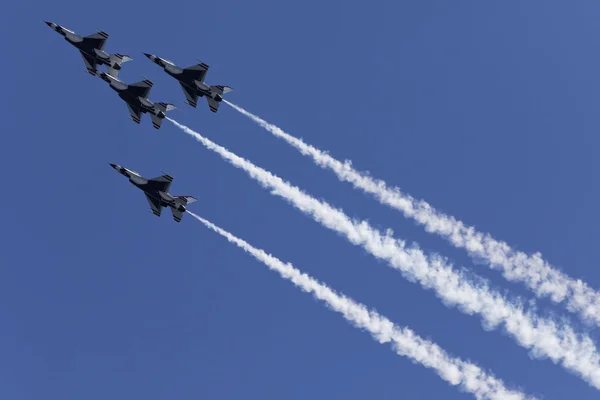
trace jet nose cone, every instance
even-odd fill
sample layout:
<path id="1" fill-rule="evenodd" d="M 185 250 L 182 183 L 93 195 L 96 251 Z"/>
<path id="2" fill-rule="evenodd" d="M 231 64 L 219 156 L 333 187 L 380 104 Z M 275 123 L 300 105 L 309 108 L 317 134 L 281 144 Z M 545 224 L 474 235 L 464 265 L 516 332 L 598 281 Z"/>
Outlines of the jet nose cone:
<path id="1" fill-rule="evenodd" d="M 117 165 L 115 164 L 109 163 L 109 164 L 112 168 L 117 169 Z"/>
<path id="2" fill-rule="evenodd" d="M 152 60 L 156 57 L 155 56 L 149 53 L 143 53 L 146 57 Z"/>
<path id="3" fill-rule="evenodd" d="M 46 21 L 44 21 L 45 23 L 46 24 L 50 27 L 54 26 L 53 25 L 53 23 Z"/>

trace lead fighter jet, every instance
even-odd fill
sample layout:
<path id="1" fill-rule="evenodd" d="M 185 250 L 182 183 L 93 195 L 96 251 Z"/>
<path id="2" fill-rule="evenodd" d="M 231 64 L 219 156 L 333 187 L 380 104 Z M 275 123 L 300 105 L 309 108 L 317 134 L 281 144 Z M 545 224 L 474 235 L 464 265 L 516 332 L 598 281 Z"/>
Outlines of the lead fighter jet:
<path id="1" fill-rule="evenodd" d="M 134 171 L 115 164 L 108 164 L 124 176 L 128 177 L 130 182 L 145 193 L 146 197 L 154 215 L 160 216 L 163 207 L 170 207 L 175 221 L 180 222 L 188 204 L 195 202 L 197 199 L 192 196 L 174 196 L 168 193 L 169 188 L 173 179 L 172 177 L 166 174 L 156 178 L 150 179 L 146 179 Z"/>
<path id="2" fill-rule="evenodd" d="M 125 101 L 130 112 L 130 116 L 133 121 L 139 125 L 142 113 L 150 113 L 154 128 L 159 129 L 167 112 L 175 108 L 172 104 L 160 102 L 156 104 L 147 98 L 153 85 L 152 81 L 146 79 L 137 83 L 127 84 L 107 73 L 101 72 L 99 75 L 100 78 L 109 83 L 110 87 L 117 92 L 120 98 Z"/>
<path id="3" fill-rule="evenodd" d="M 120 69 L 122 63 L 132 60 L 130 56 L 119 54 L 109 54 L 104 51 L 104 45 L 109 35 L 105 32 L 101 31 L 91 35 L 83 37 L 76 34 L 72 31 L 55 23 L 44 21 L 47 25 L 60 34 L 71 44 L 79 50 L 82 56 L 88 72 L 95 76 L 97 73 L 97 64 L 106 65 L 110 74 L 116 77 Z"/>
<path id="4" fill-rule="evenodd" d="M 143 53 L 152 61 L 162 67 L 170 75 L 178 80 L 183 90 L 189 105 L 195 108 L 197 105 L 197 100 L 198 96 L 202 97 L 206 97 L 209 107 L 213 113 L 217 111 L 224 94 L 233 91 L 231 87 L 219 85 L 211 86 L 205 83 L 204 80 L 209 67 L 206 63 L 202 63 L 186 68 L 180 68 L 170 61 L 148 53 Z"/>

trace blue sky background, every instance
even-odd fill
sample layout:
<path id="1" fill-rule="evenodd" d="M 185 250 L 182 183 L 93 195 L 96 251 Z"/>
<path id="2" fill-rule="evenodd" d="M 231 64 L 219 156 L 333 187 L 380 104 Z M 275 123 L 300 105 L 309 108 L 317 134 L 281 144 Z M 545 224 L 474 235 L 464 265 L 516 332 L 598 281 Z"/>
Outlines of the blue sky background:
<path id="1" fill-rule="evenodd" d="M 148 51 L 188 67 L 198 58 L 211 66 L 206 81 L 236 88 L 227 98 L 339 158 L 351 158 L 356 166 L 525 251 L 541 251 L 549 261 L 600 289 L 597 255 L 599 204 L 600 10 L 598 2 L 520 1 L 491 2 L 430 0 L 412 1 L 244 1 L 168 3 L 151 1 L 111 3 L 21 1 L 6 3 L 2 12 L 3 140 L 0 161 L 4 175 L 4 211 L 0 227 L 0 396 L 5 399 L 267 399 L 470 399 L 424 368 L 398 356 L 188 217 L 179 225 L 166 212 L 160 220 L 148 213 L 144 196 L 107 165 L 115 162 L 151 177 L 165 171 L 176 177 L 170 192 L 199 197 L 191 209 L 237 235 L 287 261 L 433 341 L 455 355 L 475 361 L 509 383 L 547 399 L 595 399 L 599 393 L 548 360 L 534 360 L 502 332 L 485 332 L 478 319 L 445 307 L 438 299 L 270 194 L 170 124 L 155 132 L 147 115 L 139 127 L 128 119 L 127 107 L 104 82 L 87 74 L 77 51 L 41 21 L 51 20 L 86 36 L 98 27 L 111 34 L 105 50 L 132 55 L 119 77 L 131 83 L 146 77 L 156 82 L 149 98 L 178 104 L 170 116 L 344 210 L 443 255 L 493 281 L 495 287 L 532 299 L 528 292 L 469 260 L 464 253 L 341 182 L 225 105 L 214 115 L 202 101 L 196 110 L 186 105 L 178 84 L 141 54 Z M 545 315 L 563 315 L 543 300 L 538 305 Z"/>

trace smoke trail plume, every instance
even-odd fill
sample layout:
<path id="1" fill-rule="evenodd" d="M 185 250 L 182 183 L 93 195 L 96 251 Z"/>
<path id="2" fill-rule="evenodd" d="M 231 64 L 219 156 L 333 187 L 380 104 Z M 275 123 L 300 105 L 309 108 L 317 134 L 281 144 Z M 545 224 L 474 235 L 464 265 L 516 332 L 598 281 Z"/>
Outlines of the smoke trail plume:
<path id="1" fill-rule="evenodd" d="M 311 157 L 316 164 L 333 171 L 340 180 L 351 183 L 354 187 L 374 196 L 379 202 L 402 212 L 406 217 L 411 218 L 425 227 L 428 232 L 435 233 L 443 237 L 459 248 L 465 248 L 473 258 L 486 260 L 491 268 L 501 271 L 506 279 L 523 283 L 539 297 L 549 297 L 554 303 L 565 303 L 568 310 L 578 314 L 586 321 L 591 321 L 600 327 L 600 293 L 580 280 L 573 279 L 544 261 L 540 252 L 530 255 L 513 249 L 506 243 L 495 239 L 489 235 L 476 231 L 474 227 L 467 226 L 462 222 L 435 209 L 423 200 L 418 200 L 401 192 L 399 188 L 390 188 L 384 181 L 375 179 L 364 173 L 354 169 L 351 162 L 347 160 L 343 162 L 291 135 L 274 125 L 232 103 L 224 101 L 229 105 L 242 114 L 246 116 L 274 135 L 282 139 L 305 155 Z"/>
<path id="2" fill-rule="evenodd" d="M 530 350 L 532 355 L 539 358 L 547 357 L 579 376 L 596 388 L 600 390 L 600 356 L 592 340 L 588 336 L 581 337 L 569 327 L 536 317 L 531 313 L 526 313 L 518 306 L 507 301 L 498 293 L 491 290 L 484 284 L 476 285 L 460 273 L 453 270 L 442 257 L 435 255 L 429 258 L 417 247 L 407 247 L 403 241 L 393 238 L 390 231 L 384 235 L 364 221 L 360 222 L 353 221 L 341 211 L 308 195 L 280 178 L 240 157 L 223 147 L 216 144 L 189 128 L 167 117 L 176 126 L 199 141 L 208 149 L 215 152 L 234 166 L 243 170 L 264 187 L 270 189 L 272 194 L 282 197 L 291 204 L 323 225 L 345 236 L 352 244 L 359 245 L 375 257 L 386 261 L 395 269 L 399 270 L 408 280 L 418 282 L 427 289 L 432 289 L 445 304 L 456 306 L 466 314 L 480 314 L 486 327 L 495 327 L 499 325 L 522 346 Z"/>
<path id="3" fill-rule="evenodd" d="M 357 327 L 367 330 L 378 343 L 390 343 L 397 354 L 410 358 L 414 362 L 432 369 L 444 380 L 450 384 L 472 394 L 478 399 L 517 400 L 530 398 L 521 392 L 507 389 L 502 381 L 485 372 L 477 365 L 451 357 L 437 345 L 418 336 L 410 329 L 397 327 L 388 319 L 345 296 L 339 294 L 324 284 L 301 272 L 289 263 L 285 263 L 273 256 L 260 249 L 255 248 L 245 241 L 222 229 L 207 220 L 188 211 L 187 212 L 210 229 L 226 238 L 229 242 L 233 243 L 302 290 L 327 304 L 331 309 L 343 315 L 345 319 Z"/>

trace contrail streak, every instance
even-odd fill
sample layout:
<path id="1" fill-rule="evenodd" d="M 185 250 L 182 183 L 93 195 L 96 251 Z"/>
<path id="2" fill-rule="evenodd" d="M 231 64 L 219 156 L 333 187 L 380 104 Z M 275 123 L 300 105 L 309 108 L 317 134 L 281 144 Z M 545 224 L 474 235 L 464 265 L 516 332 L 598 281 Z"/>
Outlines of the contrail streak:
<path id="1" fill-rule="evenodd" d="M 454 271 L 439 254 L 428 258 L 418 247 L 407 248 L 404 242 L 393 238 L 390 230 L 384 235 L 364 221 L 360 222 L 353 221 L 341 211 L 308 195 L 296 187 L 245 159 L 216 144 L 189 128 L 167 117 L 168 120 L 203 144 L 208 149 L 215 152 L 234 166 L 243 170 L 264 187 L 270 189 L 272 194 L 282 197 L 291 204 L 323 225 L 345 236 L 352 244 L 359 245 L 375 257 L 386 261 L 394 268 L 400 271 L 409 281 L 416 281 L 426 288 L 434 290 L 446 305 L 456 306 L 466 314 L 480 314 L 486 327 L 495 327 L 502 324 L 506 332 L 522 346 L 530 350 L 532 355 L 539 358 L 547 357 L 579 376 L 596 388 L 600 390 L 600 357 L 593 342 L 589 337 L 576 334 L 569 326 L 559 325 L 553 321 L 549 321 L 524 312 L 521 307 L 508 302 L 498 293 L 489 289 L 485 284 L 476 285 L 460 273 Z"/>
<path id="2" fill-rule="evenodd" d="M 414 362 L 432 369 L 444 380 L 454 386 L 458 386 L 463 390 L 472 394 L 478 399 L 496 399 L 511 400 L 530 399 L 530 397 L 520 392 L 507 389 L 502 381 L 485 372 L 478 366 L 460 359 L 451 357 L 437 345 L 420 337 L 408 328 L 402 328 L 395 325 L 388 319 L 347 297 L 338 293 L 306 274 L 301 272 L 289 263 L 285 263 L 273 256 L 226 231 L 203 218 L 187 211 L 194 217 L 210 229 L 226 238 L 230 242 L 236 245 L 272 270 L 276 272 L 299 288 L 325 303 L 333 310 L 343 315 L 345 319 L 357 327 L 367 330 L 378 343 L 390 343 L 397 354 L 409 358 Z"/>
<path id="3" fill-rule="evenodd" d="M 492 269 L 500 270 L 507 280 L 522 282 L 539 297 L 549 297 L 555 303 L 565 303 L 568 310 L 578 314 L 586 321 L 591 321 L 600 327 L 600 293 L 589 286 L 583 281 L 574 279 L 554 268 L 542 258 L 540 252 L 531 255 L 512 249 L 507 243 L 496 240 L 488 234 L 476 231 L 474 227 L 467 226 L 462 222 L 435 209 L 423 200 L 418 200 L 401 192 L 398 187 L 391 188 L 383 181 L 371 177 L 367 174 L 354 169 L 351 162 L 347 160 L 343 162 L 291 135 L 274 125 L 232 103 L 224 101 L 229 105 L 273 134 L 282 139 L 305 155 L 311 157 L 316 164 L 334 172 L 339 180 L 351 183 L 354 187 L 374 196 L 379 202 L 402 212 L 405 217 L 411 218 L 425 227 L 428 232 L 435 233 L 443 237 L 459 248 L 465 248 L 473 258 L 486 260 Z"/>

